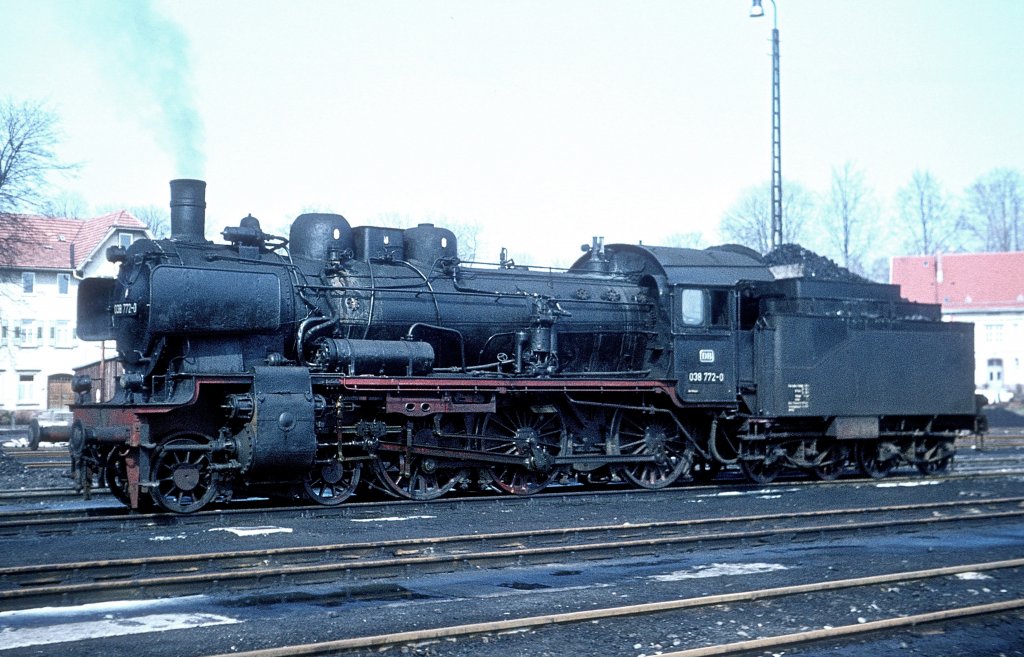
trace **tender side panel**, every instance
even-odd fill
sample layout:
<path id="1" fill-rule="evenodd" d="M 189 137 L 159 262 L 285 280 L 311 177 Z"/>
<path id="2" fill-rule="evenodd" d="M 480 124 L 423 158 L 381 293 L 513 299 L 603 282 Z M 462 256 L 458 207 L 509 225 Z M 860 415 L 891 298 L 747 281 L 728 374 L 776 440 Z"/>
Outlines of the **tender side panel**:
<path id="1" fill-rule="evenodd" d="M 973 415 L 973 327 L 967 324 L 914 322 L 872 323 L 857 319 L 838 321 L 834 318 L 775 315 L 766 318 L 765 326 L 755 334 L 755 358 L 758 414 L 784 416 Z"/>

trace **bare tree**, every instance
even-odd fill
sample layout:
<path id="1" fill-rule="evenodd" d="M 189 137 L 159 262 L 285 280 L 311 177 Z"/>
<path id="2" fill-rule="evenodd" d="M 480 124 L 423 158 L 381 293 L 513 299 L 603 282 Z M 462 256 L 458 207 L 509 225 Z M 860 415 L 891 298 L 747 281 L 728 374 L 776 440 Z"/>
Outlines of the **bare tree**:
<path id="1" fill-rule="evenodd" d="M 662 241 L 662 245 L 672 247 L 701 249 L 707 247 L 707 243 L 702 232 L 696 231 L 683 233 L 673 233 L 666 236 Z"/>
<path id="2" fill-rule="evenodd" d="M 909 182 L 897 191 L 897 201 L 902 228 L 907 236 L 905 242 L 907 251 L 915 254 L 930 255 L 947 250 L 953 246 L 951 242 L 955 237 L 956 224 L 953 218 L 949 197 L 939 182 L 929 171 L 919 170 L 914 172 Z"/>
<path id="3" fill-rule="evenodd" d="M 865 184 L 863 173 L 848 162 L 839 169 L 833 168 L 831 185 L 826 206 L 826 215 L 834 248 L 842 265 L 848 269 L 857 273 L 864 273 L 864 257 L 870 245 L 872 222 L 874 212 L 869 191 Z"/>
<path id="4" fill-rule="evenodd" d="M 146 224 L 155 239 L 160 239 L 170 236 L 170 212 L 168 207 L 153 205 L 129 207 L 127 211 L 133 216 Z"/>
<path id="5" fill-rule="evenodd" d="M 474 261 L 476 258 L 479 240 L 479 234 L 481 229 L 480 224 L 473 222 L 445 222 L 443 225 L 454 233 L 457 241 L 458 257 L 464 261 Z"/>
<path id="6" fill-rule="evenodd" d="M 0 212 L 6 213 L 21 212 L 36 208 L 41 204 L 50 173 L 74 169 L 73 165 L 61 163 L 54 150 L 59 138 L 57 117 L 39 103 L 5 100 L 0 102 Z"/>
<path id="7" fill-rule="evenodd" d="M 61 192 L 45 199 L 38 208 L 39 214 L 45 217 L 79 219 L 88 215 L 88 210 L 86 202 L 80 194 L 68 192 Z"/>
<path id="8" fill-rule="evenodd" d="M 744 245 L 766 254 L 771 248 L 771 196 L 769 183 L 760 186 L 748 188 L 721 219 L 720 230 L 724 239 Z M 815 204 L 813 194 L 797 182 L 788 182 L 783 191 L 783 241 L 798 243 L 803 238 L 805 225 L 814 210 Z"/>
<path id="9" fill-rule="evenodd" d="M 53 149 L 58 141 L 57 117 L 38 103 L 28 102 L 18 103 L 9 99 L 0 101 L 0 269 L 15 264 L 26 249 L 38 248 L 36 237 L 16 213 L 34 210 L 41 204 L 50 173 L 70 170 L 72 166 L 61 163 Z"/>
<path id="10" fill-rule="evenodd" d="M 985 174 L 967 189 L 965 195 L 966 211 L 961 220 L 965 229 L 976 237 L 981 248 L 987 251 L 1019 251 L 1022 246 L 1024 224 L 1024 179 L 1016 169 L 1000 168 Z"/>

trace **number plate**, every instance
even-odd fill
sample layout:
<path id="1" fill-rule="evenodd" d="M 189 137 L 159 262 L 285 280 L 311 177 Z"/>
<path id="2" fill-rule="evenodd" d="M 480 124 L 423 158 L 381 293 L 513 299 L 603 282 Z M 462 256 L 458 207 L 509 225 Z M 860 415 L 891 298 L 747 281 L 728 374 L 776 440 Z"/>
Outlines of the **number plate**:
<path id="1" fill-rule="evenodd" d="M 138 303 L 117 303 L 113 305 L 113 315 L 120 317 L 133 317 L 137 316 L 138 310 Z"/>

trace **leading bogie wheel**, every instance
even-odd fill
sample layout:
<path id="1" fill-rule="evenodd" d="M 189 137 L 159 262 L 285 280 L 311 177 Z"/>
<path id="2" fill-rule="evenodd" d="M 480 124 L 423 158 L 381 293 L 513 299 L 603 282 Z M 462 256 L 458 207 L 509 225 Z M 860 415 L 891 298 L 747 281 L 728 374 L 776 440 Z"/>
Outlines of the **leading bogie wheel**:
<path id="1" fill-rule="evenodd" d="M 104 479 L 108 488 L 117 500 L 126 506 L 130 506 L 130 499 L 128 491 L 128 480 L 125 456 L 121 448 L 115 447 L 107 453 L 104 468 Z"/>
<path id="2" fill-rule="evenodd" d="M 128 449 L 125 447 L 115 446 L 106 455 L 103 468 L 103 478 L 108 488 L 117 500 L 126 506 L 131 506 L 126 458 Z M 151 510 L 152 499 L 139 493 L 137 510 L 142 511 Z"/>
<path id="3" fill-rule="evenodd" d="M 152 499 L 159 506 L 175 513 L 191 513 L 201 509 L 214 499 L 218 492 L 219 475 L 213 470 L 210 452 L 207 447 L 208 439 L 201 436 L 183 435 L 166 440 L 157 448 L 152 467 L 152 477 L 156 484 L 150 488 Z"/>
<path id="4" fill-rule="evenodd" d="M 302 492 L 303 498 L 314 503 L 325 506 L 337 506 L 353 495 L 360 482 L 362 466 L 361 462 L 345 462 L 334 459 L 326 463 L 317 464 L 304 476 Z"/>

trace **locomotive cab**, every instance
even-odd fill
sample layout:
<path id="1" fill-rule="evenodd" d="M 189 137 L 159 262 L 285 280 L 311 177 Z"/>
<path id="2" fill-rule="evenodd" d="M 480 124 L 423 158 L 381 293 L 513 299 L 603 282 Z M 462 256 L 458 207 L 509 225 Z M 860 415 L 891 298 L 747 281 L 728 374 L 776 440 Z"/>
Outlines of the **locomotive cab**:
<path id="1" fill-rule="evenodd" d="M 731 402 L 736 399 L 737 351 L 735 324 L 736 291 L 728 289 L 710 289 L 679 285 L 673 291 L 672 333 L 675 346 L 675 368 L 679 383 L 679 394 L 685 401 L 697 403 L 716 402 Z"/>

